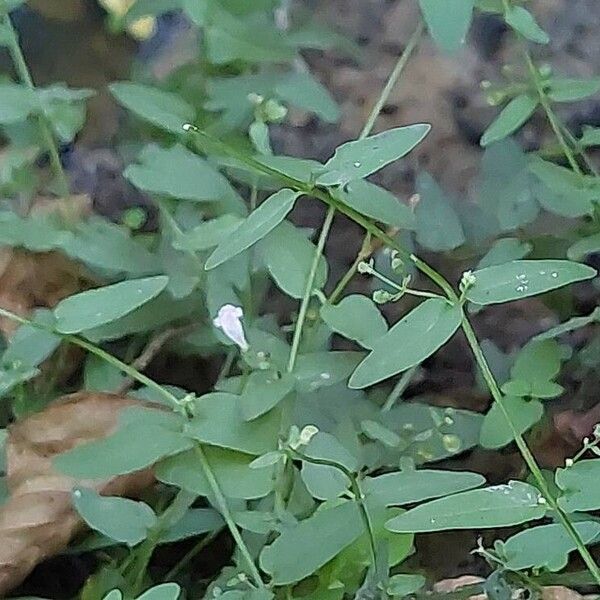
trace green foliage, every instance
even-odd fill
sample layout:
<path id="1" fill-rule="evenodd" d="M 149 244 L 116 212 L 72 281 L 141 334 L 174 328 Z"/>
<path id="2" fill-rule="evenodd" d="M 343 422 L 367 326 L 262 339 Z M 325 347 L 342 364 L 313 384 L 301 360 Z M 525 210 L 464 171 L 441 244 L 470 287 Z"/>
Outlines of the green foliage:
<path id="1" fill-rule="evenodd" d="M 433 298 L 427 300 L 405 316 L 386 333 L 374 343 L 371 352 L 358 367 L 351 377 L 349 385 L 357 389 L 364 388 L 421 363 L 451 338 L 460 326 L 462 315 L 460 308 L 449 304 L 443 299 Z M 405 340 L 412 340 L 411 345 L 405 345 Z"/>
<path id="2" fill-rule="evenodd" d="M 571 283 L 593 291 L 597 272 L 584 262 L 599 250 L 599 178 L 585 148 L 600 145 L 599 129 L 586 127 L 577 140 L 561 122 L 554 104 L 585 99 L 600 91 L 599 79 L 562 77 L 533 61 L 525 44 L 550 42 L 529 5 L 510 0 L 415 0 L 423 20 L 411 39 L 415 46 L 425 28 L 442 51 L 459 52 L 477 10 L 501 17 L 524 52 L 524 68 L 503 69 L 507 81 L 482 85 L 491 104 L 503 107 L 484 133 L 481 167 L 467 198 L 454 198 L 424 170 L 417 172 L 415 195 L 408 204 L 374 182 L 380 169 L 407 156 L 429 134 L 429 124 L 410 124 L 371 135 L 376 108 L 359 138 L 339 145 L 327 162 L 278 155 L 273 126 L 286 122 L 289 107 L 332 124 L 341 112 L 330 93 L 303 64 L 300 49 L 341 50 L 355 56 L 355 48 L 337 34 L 308 22 L 301 24 L 274 0 L 139 0 L 110 24 L 119 31 L 143 17 L 184 10 L 198 34 L 199 55 L 158 83 L 149 76 L 110 85 L 110 92 L 135 121 L 118 134 L 124 156 L 137 158 L 123 171 L 127 180 L 155 204 L 159 217 L 142 232 L 145 214 L 125 215 L 119 226 L 102 218 L 25 210 L 36 196 L 56 194 L 62 177 L 58 144 L 72 141 L 84 124 L 87 90 L 32 86 L 8 14 L 20 2 L 0 0 L 0 42 L 16 60 L 18 81 L 0 81 L 0 130 L 7 144 L 0 169 L 0 244 L 32 253 L 57 252 L 78 264 L 85 279 L 80 291 L 36 310 L 1 347 L 0 395 L 6 403 L 2 427 L 73 389 L 113 391 L 128 387 L 130 395 L 149 403 L 122 410 L 116 430 L 106 438 L 74 447 L 53 460 L 57 471 L 94 487 L 95 482 L 153 467 L 158 483 L 138 501 L 101 495 L 84 486 L 73 491 L 72 504 L 93 534 L 67 551 L 102 551 L 107 563 L 86 585 L 82 598 L 176 600 L 182 595 L 234 600 L 399 598 L 420 593 L 427 580 L 414 570 L 414 534 L 460 529 L 499 529 L 552 517 L 556 522 L 531 526 L 481 552 L 495 570 L 484 586 L 491 598 L 510 598 L 512 583 L 537 586 L 539 571 L 562 571 L 576 549 L 599 584 L 600 572 L 586 547 L 600 539 L 600 526 L 588 516 L 570 514 L 600 509 L 599 460 L 580 457 L 600 454 L 597 435 L 551 479 L 541 472 L 527 444 L 544 425 L 545 402 L 575 388 L 598 364 L 597 311 L 572 315 Z M 438 365 L 436 354 L 461 329 L 492 401 L 486 414 L 444 406 L 429 396 L 429 371 Z M 559 323 L 506 355 L 489 343 L 484 352 L 469 321 L 480 309 L 538 296 Z M 233 541 L 220 572 L 198 585 L 184 572 L 173 582 L 148 588 L 163 575 L 148 565 L 156 546 L 213 534 L 225 528 Z M 532 477 L 489 487 L 481 474 L 463 470 L 453 458 L 476 446 L 495 450 L 515 442 Z M 168 343 L 167 364 L 219 366 L 188 379 L 201 394 L 153 381 L 133 368 Z M 340 212 L 367 232 L 361 251 L 345 276 L 327 244 L 332 219 Z M 547 117 L 559 143 L 527 153 L 513 137 L 537 111 Z M 287 217 L 309 197 L 327 206 L 328 215 L 320 232 L 300 228 Z M 61 340 L 81 346 L 87 351 L 83 368 L 64 382 L 46 361 L 62 359 Z M 456 285 L 414 254 L 413 247 L 437 254 L 432 263 L 453 274 L 469 268 Z M 369 277 L 374 297 L 345 291 L 356 272 Z M 37 164 L 48 153 L 53 178 L 39 176 Z M 546 212 L 559 224 L 548 242 Z M 399 74 L 412 51 L 411 41 L 393 73 Z M 407 398 L 403 394 L 415 376 L 422 378 Z M 0 501 L 7 495 L 2 461 Z M 391 85 L 380 94 L 377 107 L 386 103 Z M 572 331 L 585 335 L 568 347 Z M 199 551 L 211 537 L 193 541 Z"/>
<path id="3" fill-rule="evenodd" d="M 463 492 L 434 500 L 410 510 L 389 521 L 385 527 L 397 532 L 427 532 L 451 529 L 471 529 L 505 527 L 539 519 L 544 516 L 547 510 L 543 498 L 535 487 L 519 481 L 512 481 L 507 484 Z"/>

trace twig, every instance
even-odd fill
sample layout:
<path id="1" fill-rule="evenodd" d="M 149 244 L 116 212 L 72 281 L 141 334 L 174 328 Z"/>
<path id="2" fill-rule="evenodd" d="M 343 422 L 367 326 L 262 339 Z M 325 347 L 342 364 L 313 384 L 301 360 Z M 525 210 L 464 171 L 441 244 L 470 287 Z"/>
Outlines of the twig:
<path id="1" fill-rule="evenodd" d="M 175 337 L 178 337 L 191 331 L 197 326 L 195 324 L 174 328 L 170 328 L 155 335 L 150 340 L 139 356 L 130 365 L 137 371 L 143 372 L 165 345 Z M 135 382 L 135 378 L 129 375 L 114 392 L 117 394 L 122 395 L 126 394 Z"/>

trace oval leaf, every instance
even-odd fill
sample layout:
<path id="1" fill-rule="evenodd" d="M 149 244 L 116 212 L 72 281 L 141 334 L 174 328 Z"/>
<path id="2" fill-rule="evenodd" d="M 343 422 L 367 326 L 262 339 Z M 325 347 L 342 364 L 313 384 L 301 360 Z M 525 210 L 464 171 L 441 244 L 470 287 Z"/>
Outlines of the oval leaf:
<path id="1" fill-rule="evenodd" d="M 505 22 L 515 30 L 529 40 L 541 44 L 547 44 L 549 41 L 549 36 L 538 24 L 533 15 L 526 9 L 520 6 L 512 6 L 505 14 Z"/>
<path id="2" fill-rule="evenodd" d="M 563 495 L 559 497 L 558 502 L 562 509 L 568 512 L 597 510 L 600 506 L 600 462 L 597 458 L 589 460 L 580 460 L 573 465 L 556 471 L 555 480 L 558 487 L 563 491 Z"/>
<path id="3" fill-rule="evenodd" d="M 535 111 L 538 105 L 538 100 L 528 95 L 523 94 L 511 100 L 487 129 L 481 139 L 481 145 L 485 147 L 494 142 L 500 141 L 513 133 L 523 125 Z"/>
<path id="4" fill-rule="evenodd" d="M 195 120 L 195 110 L 177 95 L 145 85 L 131 82 L 118 82 L 108 87 L 119 103 L 140 117 L 163 129 L 176 133 L 184 133 L 182 128 L 185 123 Z"/>
<path id="5" fill-rule="evenodd" d="M 455 529 L 474 529 L 504 527 L 514 525 L 541 518 L 545 515 L 547 508 L 537 488 L 521 481 L 512 481 L 507 484 L 463 492 L 426 503 L 404 513 L 387 522 L 386 526 L 389 530 L 402 533 L 413 532 L 428 532 Z"/>
<path id="6" fill-rule="evenodd" d="M 480 442 L 483 447 L 491 449 L 497 449 L 505 446 L 514 440 L 513 427 L 520 434 L 525 433 L 542 418 L 544 411 L 542 403 L 537 400 L 528 401 L 518 397 L 508 396 L 503 399 L 503 404 L 511 419 L 511 425 L 496 401 L 484 418 L 480 434 Z"/>
<path id="7" fill-rule="evenodd" d="M 562 260 L 519 260 L 500 265 L 493 266 L 472 272 L 475 279 L 473 286 L 467 291 L 466 296 L 468 300 L 476 304 L 487 305 L 512 301 L 540 294 L 580 281 L 592 278 L 596 275 L 595 269 L 579 263 Z"/>
<path id="8" fill-rule="evenodd" d="M 130 546 L 136 545 L 146 538 L 149 530 L 157 523 L 157 518 L 154 512 L 147 504 L 120 497 L 105 497 L 90 489 L 75 489 L 72 494 L 73 504 L 84 521 L 93 529 L 120 543 L 124 543 Z"/>
<path id="9" fill-rule="evenodd" d="M 250 247 L 270 232 L 281 223 L 293 208 L 296 200 L 302 194 L 289 189 L 282 189 L 268 198 L 233 231 L 229 237 L 222 241 L 208 258 L 204 269 L 209 270 L 216 267 Z"/>
<path id="10" fill-rule="evenodd" d="M 426 300 L 397 323 L 382 337 L 374 343 L 372 351 L 358 367 L 350 378 L 349 387 L 357 389 L 363 388 L 392 376 L 420 363 L 432 354 L 452 337 L 461 324 L 462 314 L 460 307 L 449 305 L 445 300 L 435 298 Z"/>
<path id="11" fill-rule="evenodd" d="M 409 206 L 405 204 L 390 192 L 379 186 L 364 180 L 360 179 L 349 183 L 345 191 L 341 196 L 343 202 L 361 214 L 391 226 L 403 229 L 415 229 L 415 215 Z"/>
<path id="12" fill-rule="evenodd" d="M 477 473 L 434 470 L 407 470 L 385 474 L 377 477 L 365 479 L 363 486 L 365 492 L 377 496 L 377 501 L 388 506 L 409 504 L 452 494 L 480 486 L 485 483 L 485 478 Z"/>
<path id="13" fill-rule="evenodd" d="M 324 322 L 334 331 L 348 338 L 357 342 L 366 348 L 371 348 L 375 341 L 387 333 L 388 329 L 386 321 L 373 301 L 366 296 L 357 294 L 346 297 L 338 305 L 325 304 L 321 307 L 320 314 Z"/>
<path id="14" fill-rule="evenodd" d="M 295 379 L 290 373 L 283 373 L 279 375 L 273 372 L 267 371 L 254 371 L 249 376 L 240 398 L 240 402 L 241 412 L 244 420 L 249 421 L 255 419 L 268 412 L 278 404 L 293 390 L 295 383 Z"/>
<path id="15" fill-rule="evenodd" d="M 270 493 L 273 487 L 273 473 L 274 469 L 272 465 L 266 468 L 254 469 L 248 467 L 253 460 L 253 456 L 220 448 L 207 446 L 204 450 L 207 459 L 226 497 L 238 499 L 255 499 L 263 497 Z M 200 466 L 197 454 L 193 449 L 162 460 L 156 467 L 156 477 L 163 482 L 201 496 L 211 497 L 213 492 Z"/>
<path id="16" fill-rule="evenodd" d="M 364 139 L 348 142 L 338 147 L 333 156 L 324 166 L 325 172 L 317 178 L 317 184 L 326 186 L 343 185 L 349 182 L 364 178 L 406 155 L 427 135 L 431 128 L 429 124 L 417 124 L 404 127 L 395 128 Z"/>
<path id="17" fill-rule="evenodd" d="M 332 508 L 318 510 L 314 515 L 283 531 L 281 535 L 270 545 L 265 547 L 260 556 L 260 565 L 263 570 L 271 575 L 274 585 L 284 585 L 297 582 L 312 574 L 357 539 L 364 530 L 358 507 L 354 502 L 346 502 Z"/>
<path id="18" fill-rule="evenodd" d="M 522 571 L 532 568 L 540 569 L 544 568 L 554 572 L 561 571 L 568 563 L 569 553 L 577 548 L 572 538 L 562 524 L 554 523 L 532 528 L 518 533 L 502 543 L 502 551 L 507 559 L 505 566 L 509 569 L 516 571 Z M 600 541 L 600 523 L 588 521 L 575 523 L 573 526 L 586 545 Z"/>
<path id="19" fill-rule="evenodd" d="M 217 392 L 204 395 L 196 400 L 194 417 L 186 427 L 186 433 L 200 442 L 256 455 L 260 455 L 276 449 L 280 422 L 280 416 L 278 410 L 272 410 L 268 413 L 250 422 L 244 421 L 239 404 L 239 396 L 222 392 Z"/>
<path id="20" fill-rule="evenodd" d="M 421 10 L 430 33 L 438 45 L 447 52 L 456 52 L 464 42 L 471 23 L 475 0 L 445 0 L 441 2 L 437 0 L 419 0 Z"/>
<path id="21" fill-rule="evenodd" d="M 56 321 L 56 330 L 62 333 L 71 334 L 94 328 L 114 321 L 130 313 L 159 295 L 166 287 L 169 281 L 167 276 L 158 276 L 147 278 L 124 281 L 119 283 L 83 292 L 69 297 L 61 301 L 54 310 Z"/>

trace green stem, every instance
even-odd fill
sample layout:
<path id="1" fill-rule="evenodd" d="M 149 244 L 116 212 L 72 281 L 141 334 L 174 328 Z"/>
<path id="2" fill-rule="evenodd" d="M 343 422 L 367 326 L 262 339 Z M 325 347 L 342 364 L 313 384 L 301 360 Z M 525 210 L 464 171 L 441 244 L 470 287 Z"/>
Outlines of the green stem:
<path id="1" fill-rule="evenodd" d="M 345 289 L 357 272 L 359 265 L 370 257 L 373 251 L 371 244 L 371 236 L 368 232 L 364 237 L 362 246 L 353 263 L 339 281 L 327 300 L 331 304 L 335 304 Z"/>
<path id="2" fill-rule="evenodd" d="M 381 412 L 389 412 L 393 407 L 409 385 L 416 372 L 417 372 L 421 364 L 417 364 L 404 372 L 393 389 L 390 393 L 381 409 Z"/>
<path id="3" fill-rule="evenodd" d="M 579 553 L 596 582 L 600 585 L 600 569 L 589 551 L 580 535 L 573 525 L 567 514 L 561 508 L 551 492 L 540 468 L 521 434 L 516 428 L 504 403 L 504 398 L 480 346 L 471 324 L 465 316 L 462 322 L 462 328 L 468 341 L 476 361 L 494 400 L 500 409 L 508 424 L 517 446 L 526 464 L 533 476 L 539 489 L 549 506 L 557 515 L 559 520 L 575 544 Z"/>
<path id="4" fill-rule="evenodd" d="M 216 501 L 218 508 L 222 515 L 247 565 L 250 574 L 255 584 L 260 588 L 266 588 L 261 576 L 234 520 L 229 509 L 226 499 L 217 480 L 201 445 L 197 443 L 195 450 L 205 475 L 208 481 Z"/>
<path id="5" fill-rule="evenodd" d="M 327 212 L 314 254 L 313 259 L 305 286 L 296 324 L 289 358 L 286 372 L 291 373 L 294 369 L 296 362 L 303 329 L 305 323 L 309 305 L 319 264 L 335 213 L 335 208 L 330 206 Z"/>
<path id="6" fill-rule="evenodd" d="M 523 54 L 525 61 L 538 95 L 540 103 L 545 111 L 547 118 L 558 141 L 573 171 L 580 175 L 583 174 L 574 154 L 572 149 L 565 139 L 559 120 L 552 108 L 548 97 L 545 91 L 542 80 L 529 52 L 523 43 Z"/>
<path id="7" fill-rule="evenodd" d="M 385 104 L 403 72 L 409 59 L 416 48 L 421 37 L 424 31 L 424 23 L 420 20 L 415 30 L 412 34 L 389 76 L 387 81 L 369 115 L 366 121 L 358 139 L 363 139 L 369 135 L 382 109 Z"/>
<path id="8" fill-rule="evenodd" d="M 169 570 L 162 580 L 166 582 L 172 581 L 178 573 L 179 573 L 205 548 L 216 539 L 221 530 L 218 530 L 210 533 L 201 539 Z"/>
<path id="9" fill-rule="evenodd" d="M 43 113 L 38 113 L 37 118 L 39 130 L 44 144 L 48 152 L 53 170 L 57 179 L 61 196 L 68 197 L 70 192 L 69 184 L 61 162 L 58 147 L 54 138 L 49 121 Z M 8 33 L 8 50 L 19 78 L 24 85 L 31 90 L 35 90 L 35 86 L 31 75 L 20 46 L 18 37 L 9 14 L 5 14 L 2 18 L 2 22 Z"/>
<path id="10" fill-rule="evenodd" d="M 175 410 L 179 410 L 180 406 L 178 398 L 167 389 L 161 385 L 105 351 L 86 341 L 72 335 L 66 335 L 40 323 L 22 317 L 0 307 L 0 315 L 24 325 L 28 325 L 57 335 L 67 342 L 78 346 L 95 355 L 139 382 L 155 390 L 164 397 Z M 198 444 L 195 448 L 211 490 L 219 505 L 218 507 L 241 553 L 248 562 L 248 567 L 257 587 L 266 587 L 256 567 L 249 551 L 239 532 L 231 514 L 229 507 L 211 467 L 204 453 L 202 446 Z"/>
<path id="11" fill-rule="evenodd" d="M 311 464 L 331 467 L 343 473 L 349 481 L 351 490 L 356 500 L 369 540 L 369 544 L 373 569 L 376 569 L 376 542 L 375 535 L 370 516 L 365 501 L 365 497 L 360 485 L 357 475 L 352 471 L 341 464 L 331 460 L 311 457 L 295 449 L 290 449 L 291 456 Z"/>

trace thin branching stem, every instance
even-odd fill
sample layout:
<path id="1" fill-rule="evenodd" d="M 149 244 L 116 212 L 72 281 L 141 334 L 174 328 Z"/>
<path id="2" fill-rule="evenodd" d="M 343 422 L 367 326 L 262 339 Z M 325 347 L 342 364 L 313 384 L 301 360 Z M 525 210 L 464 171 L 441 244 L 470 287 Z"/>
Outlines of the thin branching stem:
<path id="1" fill-rule="evenodd" d="M 412 262 L 418 270 L 429 277 L 446 295 L 450 303 L 460 305 L 460 299 L 453 287 L 439 272 L 414 254 L 409 252 L 396 241 L 367 218 L 335 199 L 326 189 L 315 187 L 282 174 L 275 170 L 265 166 L 207 135 L 206 133 L 198 131 L 197 135 L 205 140 L 213 148 L 218 147 L 220 151 L 240 159 L 248 165 L 274 177 L 278 177 L 286 185 L 319 199 L 355 221 L 374 237 L 393 250 L 404 260 Z M 505 416 L 512 431 L 516 432 L 515 439 L 518 448 L 526 464 L 548 505 L 555 510 L 560 520 L 596 581 L 600 584 L 600 570 L 568 516 L 559 506 L 551 492 L 533 455 L 515 425 L 503 402 L 503 396 L 486 360 L 478 340 L 468 320 L 464 317 L 461 326 L 468 340 L 475 359 L 484 376 L 487 385 L 493 398 Z"/>
<path id="2" fill-rule="evenodd" d="M 67 197 L 70 192 L 70 187 L 61 162 L 58 146 L 54 137 L 50 123 L 44 114 L 40 112 L 36 115 L 39 131 L 43 142 L 49 155 L 51 164 L 59 186 L 59 192 L 62 197 Z M 8 33 L 7 47 L 15 68 L 17 74 L 22 84 L 31 90 L 35 90 L 35 85 L 20 46 L 18 37 L 13 25 L 10 15 L 7 13 L 1 17 L 3 26 Z"/>
<path id="3" fill-rule="evenodd" d="M 137 381 L 153 389 L 166 399 L 173 409 L 180 412 L 181 406 L 178 398 L 163 386 L 104 350 L 87 341 L 72 335 L 63 334 L 53 328 L 20 316 L 5 309 L 0 308 L 0 315 L 23 325 L 28 325 L 58 335 L 65 341 L 81 347 Z M 226 499 L 201 444 L 197 443 L 195 447 L 201 466 L 218 505 L 218 509 L 221 513 L 234 540 L 245 562 L 246 566 L 256 585 L 261 588 L 266 587 L 250 553 L 233 518 Z"/>

